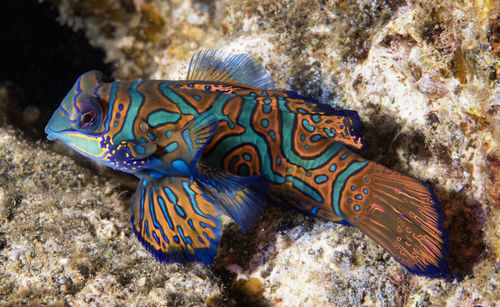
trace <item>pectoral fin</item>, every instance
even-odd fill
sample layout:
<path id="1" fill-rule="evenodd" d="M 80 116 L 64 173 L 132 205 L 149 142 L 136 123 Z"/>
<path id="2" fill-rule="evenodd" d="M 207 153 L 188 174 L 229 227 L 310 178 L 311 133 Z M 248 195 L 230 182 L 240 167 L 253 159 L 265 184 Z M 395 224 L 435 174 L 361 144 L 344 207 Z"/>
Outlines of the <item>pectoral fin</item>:
<path id="1" fill-rule="evenodd" d="M 240 227 L 244 233 L 256 222 L 266 205 L 266 199 L 264 195 L 266 195 L 267 186 L 260 176 L 244 177 L 240 177 L 226 172 L 222 170 L 214 169 L 201 162 L 197 166 L 199 172 L 197 176 L 197 180 L 210 197 L 216 200 L 222 212 L 232 218 Z"/>
<path id="2" fill-rule="evenodd" d="M 199 159 L 202 153 L 205 146 L 212 138 L 218 127 L 218 122 L 217 118 L 213 113 L 209 112 L 204 112 L 196 117 L 188 123 L 185 127 L 181 132 L 182 137 L 188 148 L 192 156 L 192 163 L 195 164 Z"/>
<path id="3" fill-rule="evenodd" d="M 173 262 L 184 263 L 192 261 L 197 261 L 207 264 L 211 264 L 216 254 L 218 242 L 220 237 L 221 221 L 216 207 L 212 199 L 206 195 L 195 180 L 185 177 L 166 177 L 156 180 L 150 180 L 142 179 L 132 200 L 131 213 L 131 222 L 133 231 L 145 248 L 153 254 L 157 260 L 169 263 Z"/>

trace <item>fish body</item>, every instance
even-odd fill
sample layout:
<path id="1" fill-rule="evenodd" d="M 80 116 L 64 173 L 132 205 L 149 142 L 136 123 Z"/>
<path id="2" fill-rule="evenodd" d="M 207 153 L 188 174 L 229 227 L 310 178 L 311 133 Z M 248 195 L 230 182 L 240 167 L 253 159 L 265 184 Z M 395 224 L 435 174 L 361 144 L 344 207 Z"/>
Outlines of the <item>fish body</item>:
<path id="1" fill-rule="evenodd" d="M 250 55 L 231 55 L 218 51 L 207 51 L 194 55 L 186 81 L 143 80 L 107 82 L 103 73 L 93 71 L 83 74 L 77 81 L 49 122 L 46 129 L 49 139 L 59 139 L 79 152 L 108 166 L 137 176 L 141 180 L 132 201 L 131 220 L 133 231 L 144 246 L 160 261 L 175 262 L 200 261 L 209 265 L 215 256 L 221 228 L 220 214 L 227 214 L 245 231 L 257 220 L 266 203 L 280 204 L 317 217 L 356 226 L 384 247 L 412 273 L 429 276 L 443 276 L 446 272 L 447 242 L 440 205 L 431 188 L 426 184 L 364 159 L 349 149 L 362 149 L 363 141 L 359 133 L 360 121 L 356 111 L 334 109 L 291 91 L 278 91 L 263 68 Z"/>

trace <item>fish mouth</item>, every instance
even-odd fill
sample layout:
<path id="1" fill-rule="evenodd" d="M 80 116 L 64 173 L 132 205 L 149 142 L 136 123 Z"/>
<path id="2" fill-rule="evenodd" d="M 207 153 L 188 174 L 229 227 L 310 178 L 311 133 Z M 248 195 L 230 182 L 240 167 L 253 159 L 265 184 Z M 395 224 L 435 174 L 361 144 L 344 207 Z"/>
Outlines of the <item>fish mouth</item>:
<path id="1" fill-rule="evenodd" d="M 45 129 L 45 133 L 47 134 L 47 138 L 48 140 L 53 141 L 58 137 L 55 136 L 56 134 L 57 133 L 48 127 L 50 126 L 46 126 Z"/>

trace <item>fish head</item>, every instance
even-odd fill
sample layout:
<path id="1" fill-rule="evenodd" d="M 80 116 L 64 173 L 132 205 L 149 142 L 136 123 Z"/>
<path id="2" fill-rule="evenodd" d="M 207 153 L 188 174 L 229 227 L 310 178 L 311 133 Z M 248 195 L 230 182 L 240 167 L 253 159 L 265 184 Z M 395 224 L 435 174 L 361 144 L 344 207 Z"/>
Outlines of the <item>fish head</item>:
<path id="1" fill-rule="evenodd" d="M 54 113 L 46 126 L 45 131 L 49 140 L 54 140 L 58 139 L 80 153 L 88 157 L 99 160 L 105 155 L 106 151 L 102 145 L 104 128 L 105 114 L 107 107 L 107 102 L 101 99 L 97 93 L 98 88 L 103 85 L 106 79 L 105 75 L 101 72 L 97 71 L 90 71 L 80 76 L 77 80 L 72 88 L 64 98 L 59 107 Z"/>

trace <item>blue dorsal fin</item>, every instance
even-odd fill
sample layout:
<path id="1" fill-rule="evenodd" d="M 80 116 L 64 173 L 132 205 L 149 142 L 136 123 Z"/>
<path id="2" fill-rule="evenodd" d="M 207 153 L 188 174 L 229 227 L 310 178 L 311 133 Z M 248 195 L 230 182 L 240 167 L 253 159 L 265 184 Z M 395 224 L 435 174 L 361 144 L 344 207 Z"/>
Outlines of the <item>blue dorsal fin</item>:
<path id="1" fill-rule="evenodd" d="M 243 84 L 263 89 L 272 90 L 276 89 L 274 82 L 264 68 L 259 64 L 255 58 L 248 54 L 238 54 L 234 55 L 218 50 L 202 50 L 192 57 L 190 63 L 187 76 L 187 80 L 198 81 L 231 82 Z"/>

